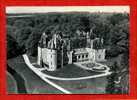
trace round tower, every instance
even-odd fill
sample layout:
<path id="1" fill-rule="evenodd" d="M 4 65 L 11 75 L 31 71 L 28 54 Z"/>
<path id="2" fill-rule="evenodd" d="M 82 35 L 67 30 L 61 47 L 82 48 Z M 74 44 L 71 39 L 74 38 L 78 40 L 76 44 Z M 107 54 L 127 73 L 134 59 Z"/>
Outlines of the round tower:
<path id="1" fill-rule="evenodd" d="M 90 37 L 90 33 L 88 31 L 86 34 L 87 46 L 88 47 L 90 47 L 90 41 L 91 41 Z"/>
<path id="2" fill-rule="evenodd" d="M 90 43 L 91 43 L 90 46 L 91 49 L 93 49 L 93 45 L 94 41 L 93 38 Z"/>
<path id="3" fill-rule="evenodd" d="M 42 54 L 41 56 L 42 50 L 42 49 L 39 45 L 38 47 L 37 50 L 38 48 L 37 60 L 37 64 L 40 65 L 41 63 L 42 58 L 41 60 L 41 58 Z"/>

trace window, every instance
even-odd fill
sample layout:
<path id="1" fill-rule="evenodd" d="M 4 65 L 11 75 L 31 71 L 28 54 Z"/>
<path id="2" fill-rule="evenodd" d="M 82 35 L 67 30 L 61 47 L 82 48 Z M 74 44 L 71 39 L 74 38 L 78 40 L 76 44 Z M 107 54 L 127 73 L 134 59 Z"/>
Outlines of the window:
<path id="1" fill-rule="evenodd" d="M 87 53 L 86 55 L 86 59 L 88 57 Z"/>
<path id="2" fill-rule="evenodd" d="M 84 55 L 82 55 L 82 58 L 84 58 Z"/>
<path id="3" fill-rule="evenodd" d="M 78 58 L 80 58 L 80 55 L 78 55 Z"/>

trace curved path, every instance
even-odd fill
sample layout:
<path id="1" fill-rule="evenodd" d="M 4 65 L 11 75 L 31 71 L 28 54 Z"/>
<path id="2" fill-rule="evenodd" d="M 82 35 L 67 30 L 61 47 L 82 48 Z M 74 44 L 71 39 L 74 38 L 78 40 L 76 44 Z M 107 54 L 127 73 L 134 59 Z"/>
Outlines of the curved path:
<path id="1" fill-rule="evenodd" d="M 41 77 L 44 77 L 55 80 L 81 80 L 94 78 L 106 76 L 111 74 L 111 72 L 107 71 L 105 73 L 97 75 L 89 76 L 82 77 L 72 78 L 67 78 L 57 77 L 45 74 L 42 73 L 39 69 L 40 68 L 35 68 L 31 63 L 27 55 L 25 53 L 23 56 L 24 60 L 28 67 Z"/>
<path id="2" fill-rule="evenodd" d="M 73 94 L 71 92 L 65 89 L 58 85 L 54 83 L 48 79 L 47 80 L 47 76 L 46 78 L 40 70 L 37 69 L 39 68 L 36 68 L 31 64 L 27 55 L 25 53 L 23 56 L 25 62 L 30 69 L 35 73 L 37 74 L 35 75 L 37 75 L 43 80 L 54 87 L 66 94 Z"/>

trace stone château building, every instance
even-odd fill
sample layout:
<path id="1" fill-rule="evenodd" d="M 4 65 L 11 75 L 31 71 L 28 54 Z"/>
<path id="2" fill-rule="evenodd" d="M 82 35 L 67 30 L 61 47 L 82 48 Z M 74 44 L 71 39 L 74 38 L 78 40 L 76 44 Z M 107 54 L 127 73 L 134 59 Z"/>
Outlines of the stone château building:
<path id="1" fill-rule="evenodd" d="M 45 34 L 47 33 L 43 33 L 39 42 L 38 49 L 38 59 L 37 63 L 40 65 L 44 66 L 49 71 L 54 71 L 59 68 L 66 64 L 71 64 L 75 62 L 80 62 L 89 61 L 93 62 L 97 61 L 101 61 L 105 60 L 105 49 L 103 48 L 94 49 L 93 47 L 94 41 L 98 38 L 94 39 L 91 39 L 90 36 L 91 35 L 90 32 L 83 32 L 84 36 L 80 38 L 84 38 L 86 41 L 86 46 L 83 48 L 76 48 L 70 49 L 71 48 L 70 43 L 71 45 L 71 39 L 75 39 L 73 38 L 64 38 L 59 35 L 60 34 L 54 34 L 51 39 Z M 103 40 L 101 40 L 100 43 L 103 44 Z M 67 49 L 68 47 L 69 49 Z"/>

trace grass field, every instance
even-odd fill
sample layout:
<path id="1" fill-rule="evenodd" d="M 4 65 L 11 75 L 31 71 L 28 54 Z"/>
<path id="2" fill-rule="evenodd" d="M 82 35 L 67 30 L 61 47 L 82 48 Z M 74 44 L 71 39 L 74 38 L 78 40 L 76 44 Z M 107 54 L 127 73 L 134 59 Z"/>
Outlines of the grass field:
<path id="1" fill-rule="evenodd" d="M 67 65 L 66 65 L 62 68 L 56 71 L 52 72 L 46 71 L 47 70 L 42 71 L 43 73 L 58 77 L 68 78 L 72 78 L 83 77 L 94 75 L 102 74 L 102 72 L 88 71 L 81 68 L 73 64 L 69 64 Z"/>
<path id="2" fill-rule="evenodd" d="M 29 69 L 24 62 L 23 58 L 20 55 L 19 57 L 12 59 L 8 60 L 8 64 L 14 69 L 23 77 L 25 81 L 25 85 L 28 93 L 31 94 L 39 94 L 37 93 L 46 94 L 62 94 L 62 92 L 58 90 L 44 81 Z M 88 94 L 86 93 L 93 94 L 101 94 L 105 93 L 105 89 L 107 82 L 107 81 L 106 77 L 99 77 L 101 78 L 88 79 L 84 80 L 72 81 L 61 81 L 53 80 L 49 79 L 49 80 L 66 89 L 70 91 L 70 92 L 75 94 L 79 93 L 83 94 L 81 93 Z M 44 73 L 47 73 L 54 76 L 67 77 L 76 77 L 87 76 L 93 74 L 100 74 L 98 73 L 89 72 L 78 67 L 77 66 L 67 65 L 62 69 L 55 72 L 49 72 L 45 71 Z M 8 88 L 12 87 L 8 84 L 7 89 Z M 11 82 L 9 81 L 7 81 L 7 83 Z M 70 69 L 69 71 L 67 70 Z M 10 93 L 9 90 L 8 92 Z"/>
<path id="3" fill-rule="evenodd" d="M 83 94 L 104 94 L 105 92 L 105 88 L 107 83 L 106 78 L 107 77 L 99 77 L 101 78 L 87 79 L 83 80 L 69 81 L 65 81 L 51 80 L 53 82 L 61 86 L 69 91 L 74 94 L 80 94 L 78 93 Z"/>
<path id="4" fill-rule="evenodd" d="M 9 66 L 10 66 L 14 69 L 23 77 L 25 81 L 25 85 L 28 93 L 32 94 L 33 92 L 33 94 L 38 93 L 46 93 L 48 94 L 53 93 L 51 94 L 58 93 L 63 93 L 61 92 L 55 88 L 48 84 L 42 80 L 34 73 L 28 68 L 24 62 L 22 57 L 20 55 L 19 57 L 12 59 L 8 60 L 8 62 Z M 11 86 L 9 83 L 11 81 L 7 81 L 8 86 L 7 86 L 7 92 L 10 93 L 13 91 L 9 91 L 8 90 L 10 90 Z M 13 92 L 14 94 L 14 91 Z"/>

